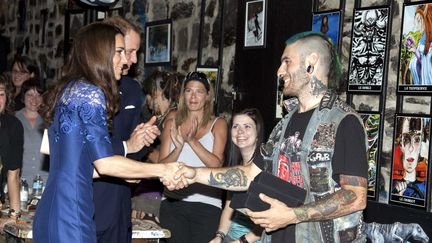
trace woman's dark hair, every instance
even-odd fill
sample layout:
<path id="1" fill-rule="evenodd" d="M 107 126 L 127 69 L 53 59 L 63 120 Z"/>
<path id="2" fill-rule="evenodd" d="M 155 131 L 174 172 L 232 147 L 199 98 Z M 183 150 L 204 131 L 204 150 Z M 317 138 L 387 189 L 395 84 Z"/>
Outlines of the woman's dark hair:
<path id="1" fill-rule="evenodd" d="M 252 119 L 255 123 L 256 127 L 257 139 L 254 154 L 251 159 L 253 159 L 260 150 L 260 146 L 264 141 L 264 123 L 261 115 L 258 109 L 254 108 L 247 108 L 237 113 L 232 117 L 230 127 L 232 127 L 233 121 L 235 116 L 242 115 L 246 115 Z M 231 129 L 229 129 L 229 141 L 227 157 L 226 162 L 226 166 L 233 166 L 240 165 L 250 161 L 243 161 L 239 148 L 234 144 L 231 138 Z"/>
<path id="2" fill-rule="evenodd" d="M 0 87 L 5 89 L 6 97 L 6 103 L 4 112 L 7 113 L 11 113 L 11 115 L 14 111 L 14 106 L 13 89 L 13 85 L 7 75 L 1 74 L 0 77 Z"/>
<path id="3" fill-rule="evenodd" d="M 178 103 L 180 95 L 183 80 L 185 76 L 177 72 L 174 73 L 169 73 L 164 80 L 162 80 L 160 84 L 160 88 L 165 98 L 169 99 L 171 105 L 176 104 Z"/>
<path id="4" fill-rule="evenodd" d="M 155 70 L 157 71 L 152 72 L 144 81 L 142 87 L 143 85 L 143 90 L 145 94 L 149 94 L 150 95 L 157 90 L 157 83 L 161 81 L 166 79 L 168 75 L 168 72 Z"/>
<path id="5" fill-rule="evenodd" d="M 41 115 L 48 124 L 52 121 L 55 106 L 65 87 L 70 80 L 84 80 L 89 83 L 98 86 L 104 93 L 106 102 L 108 126 L 111 130 L 113 117 L 118 109 L 118 96 L 117 81 L 115 77 L 113 66 L 113 58 L 115 54 L 115 37 L 119 34 L 124 35 L 118 28 L 106 23 L 97 22 L 88 25 L 80 29 L 74 39 L 69 57 L 63 69 L 63 75 L 54 88 L 44 96 L 44 101 L 41 107 Z"/>
<path id="6" fill-rule="evenodd" d="M 29 72 L 34 74 L 33 77 L 39 79 L 40 72 L 37 64 L 36 61 L 33 60 L 26 56 L 16 55 L 12 63 L 12 67 L 15 63 L 21 70 L 25 70 Z"/>
<path id="7" fill-rule="evenodd" d="M 24 98 L 27 91 L 31 90 L 35 90 L 40 94 L 42 95 L 44 92 L 44 90 L 39 80 L 35 78 L 30 78 L 29 80 L 25 81 L 22 85 L 21 89 L 20 94 L 21 99 L 24 101 Z"/>

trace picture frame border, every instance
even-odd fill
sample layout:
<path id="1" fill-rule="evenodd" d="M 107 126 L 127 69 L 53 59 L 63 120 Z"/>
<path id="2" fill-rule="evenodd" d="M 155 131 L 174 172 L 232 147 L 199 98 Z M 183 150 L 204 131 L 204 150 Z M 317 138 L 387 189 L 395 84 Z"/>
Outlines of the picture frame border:
<path id="1" fill-rule="evenodd" d="M 220 73 L 220 69 L 218 66 L 206 65 L 197 65 L 196 67 L 196 71 L 205 73 L 206 72 L 216 72 L 216 80 L 215 80 L 213 85 L 214 99 L 214 103 L 216 109 L 218 101 L 219 100 L 218 95 L 219 97 L 220 83 L 220 79 L 219 77 Z M 209 80 L 210 82 L 212 81 L 210 80 Z"/>
<path id="2" fill-rule="evenodd" d="M 361 7 L 353 9 L 352 19 L 353 19 L 351 27 L 351 40 L 350 44 L 348 65 L 347 74 L 347 93 L 352 94 L 381 94 L 386 83 L 388 68 L 389 62 L 388 64 L 389 56 L 389 38 L 391 38 L 391 23 L 392 19 L 391 18 L 392 10 L 390 6 L 386 5 L 381 5 L 379 6 Z M 362 11 L 378 9 L 382 9 L 385 8 L 388 10 L 388 15 L 386 35 L 385 49 L 383 67 L 383 73 L 381 83 L 381 85 L 353 85 L 349 84 L 349 78 L 351 71 L 352 50 L 353 46 L 353 31 L 355 22 L 354 20 L 356 11 Z M 353 88 L 357 86 L 357 88 Z"/>
<path id="3" fill-rule="evenodd" d="M 341 49 L 342 43 L 342 36 L 341 34 L 343 30 L 343 23 L 342 25 L 344 15 L 344 11 L 340 9 L 331 9 L 333 10 L 317 11 L 312 12 L 312 26 L 311 30 L 313 31 L 313 21 L 315 16 L 317 15 L 321 15 L 326 14 L 335 13 L 339 12 L 339 21 L 338 32 L 337 45 L 335 45 L 337 49 L 337 50 L 339 54 Z"/>
<path id="4" fill-rule="evenodd" d="M 269 0 L 246 0 L 245 3 L 245 8 L 244 12 L 245 16 L 244 18 L 243 39 L 243 49 L 255 49 L 264 48 L 266 47 L 267 27 L 267 1 Z M 262 36 L 263 44 L 259 45 L 247 45 L 246 41 L 247 39 L 247 33 L 246 28 L 247 30 L 248 5 L 252 2 L 263 2 L 263 16 L 264 14 L 263 21 L 263 25 L 261 26 L 262 30 Z"/>
<path id="5" fill-rule="evenodd" d="M 414 203 L 403 202 L 396 200 L 392 200 L 393 197 L 397 198 L 401 198 L 405 196 L 392 195 L 393 174 L 394 160 L 394 153 L 395 143 L 397 131 L 397 121 L 398 117 L 422 118 L 427 118 L 431 119 L 430 128 L 430 133 L 432 130 L 432 117 L 428 115 L 422 114 L 397 113 L 396 113 L 395 112 L 394 121 L 394 127 L 392 143 L 391 157 L 390 176 L 390 180 L 389 184 L 390 188 L 388 188 L 388 203 L 395 205 L 400 205 L 412 208 L 421 209 L 426 211 L 430 200 L 429 195 L 430 186 L 429 182 L 430 178 L 430 162 L 431 148 L 431 144 L 429 144 L 428 153 L 428 165 L 427 172 L 425 197 L 423 205 L 418 205 Z M 429 133 L 429 142 L 432 135 Z M 411 199 L 414 200 L 416 199 Z M 420 200 L 422 199 L 417 199 Z"/>
<path id="6" fill-rule="evenodd" d="M 432 94 L 432 85 L 421 85 L 423 86 L 415 85 L 404 85 L 400 84 L 401 78 L 401 58 L 402 46 L 404 27 L 404 21 L 405 17 L 406 7 L 417 5 L 428 4 L 432 4 L 432 1 L 428 0 L 424 1 L 412 2 L 405 2 L 405 0 L 402 7 L 401 24 L 401 29 L 399 39 L 399 48 L 398 59 L 397 80 L 397 84 L 396 91 L 397 95 L 406 95 L 417 96 L 428 95 Z"/>
<path id="7" fill-rule="evenodd" d="M 375 111 L 357 111 L 357 112 L 363 120 L 362 115 L 380 115 L 379 121 L 378 142 L 377 140 L 378 145 L 377 149 L 376 162 L 375 166 L 376 166 L 375 176 L 375 180 L 374 193 L 368 189 L 367 190 L 367 197 L 370 199 L 374 199 L 375 201 L 378 197 L 380 192 L 379 191 L 379 186 L 381 162 L 380 157 L 381 159 L 382 147 L 382 143 L 383 115 L 381 112 Z M 368 148 L 368 152 L 369 154 L 369 150 Z M 369 171 L 369 166 L 368 169 Z"/>
<path id="8" fill-rule="evenodd" d="M 146 23 L 145 30 L 145 56 L 144 61 L 145 65 L 152 66 L 156 66 L 171 65 L 172 55 L 172 33 L 173 35 L 172 26 L 172 19 L 164 19 L 166 20 L 161 20 L 149 22 Z M 150 58 L 149 51 L 150 44 L 151 44 L 149 40 L 149 29 L 157 26 L 161 26 L 162 25 L 167 25 L 168 29 L 167 34 L 168 34 L 167 39 L 168 39 L 167 54 L 166 59 L 163 61 L 150 61 L 149 58 Z"/>

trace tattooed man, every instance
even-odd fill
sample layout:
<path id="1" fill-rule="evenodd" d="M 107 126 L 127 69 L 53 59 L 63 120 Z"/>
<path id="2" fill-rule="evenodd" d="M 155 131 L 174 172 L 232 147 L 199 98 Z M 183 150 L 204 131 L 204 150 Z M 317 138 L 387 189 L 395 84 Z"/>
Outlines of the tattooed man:
<path id="1" fill-rule="evenodd" d="M 285 49 L 281 58 L 281 64 L 276 74 L 283 84 L 283 95 L 296 98 L 286 101 L 288 113 L 274 128 L 266 145 L 262 147 L 261 154 L 255 157 L 250 165 L 227 168 L 183 168 L 186 177 L 190 178 L 190 183 L 196 182 L 234 191 L 246 190 L 253 178 L 263 170 L 269 171 L 286 181 L 307 190 L 307 195 L 303 206 L 292 208 L 277 200 L 260 193 L 260 199 L 270 204 L 270 209 L 260 212 L 245 211 L 253 222 L 266 229 L 262 237 L 263 242 L 365 242 L 365 236 L 362 231 L 362 210 L 366 207 L 367 179 L 367 169 L 365 132 L 361 120 L 355 111 L 340 99 L 332 89 L 339 87 L 340 63 L 332 44 L 324 35 L 314 32 L 304 32 L 296 35 L 287 40 Z M 300 145 L 291 143 L 300 141 Z"/>

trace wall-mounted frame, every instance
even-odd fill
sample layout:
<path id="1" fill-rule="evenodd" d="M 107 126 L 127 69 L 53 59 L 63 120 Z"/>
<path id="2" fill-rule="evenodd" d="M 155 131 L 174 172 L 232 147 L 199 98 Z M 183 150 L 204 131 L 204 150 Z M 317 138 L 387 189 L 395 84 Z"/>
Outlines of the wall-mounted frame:
<path id="1" fill-rule="evenodd" d="M 369 198 L 376 198 L 377 194 L 377 178 L 379 165 L 380 151 L 380 131 L 382 119 L 381 118 L 381 114 L 378 112 L 359 112 L 361 118 L 362 118 L 364 127 L 366 132 L 368 143 L 367 157 L 368 165 L 368 194 L 367 194 Z"/>
<path id="2" fill-rule="evenodd" d="M 403 7 L 402 28 L 400 40 L 400 45 L 398 77 L 398 86 L 397 90 L 399 94 L 419 95 L 432 93 L 432 65 L 430 60 L 432 59 L 431 36 L 427 23 L 432 16 L 432 5 L 431 1 L 422 1 L 424 2 L 404 3 Z"/>
<path id="3" fill-rule="evenodd" d="M 429 148 L 431 121 L 431 117 L 426 116 L 403 114 L 396 114 L 395 119 L 394 144 L 393 149 L 390 190 L 390 203 L 406 205 L 426 209 L 428 201 L 428 165 L 430 146 Z"/>
<path id="4" fill-rule="evenodd" d="M 218 95 L 219 89 L 219 82 L 218 78 L 219 74 L 219 69 L 218 67 L 210 66 L 197 66 L 196 69 L 196 71 L 204 73 L 207 77 L 210 82 L 211 85 L 214 93 L 215 100 L 215 104 L 217 104 Z"/>
<path id="5" fill-rule="evenodd" d="M 114 16 L 123 16 L 124 9 L 123 8 L 123 1 L 118 1 L 115 5 L 108 8 L 104 7 L 101 7 L 95 8 L 95 20 L 98 21 L 102 21 L 107 18 Z"/>
<path id="6" fill-rule="evenodd" d="M 244 48 L 264 48 L 266 43 L 266 38 L 267 6 L 267 0 L 250 0 L 246 2 L 245 12 L 244 35 Z"/>
<path id="7" fill-rule="evenodd" d="M 82 9 L 75 5 L 76 4 L 73 0 L 69 2 L 70 5 L 70 9 L 65 10 L 65 19 L 64 46 L 64 59 L 66 60 L 74 38 L 79 29 L 87 24 L 87 18 L 88 13 L 86 10 Z"/>
<path id="8" fill-rule="evenodd" d="M 334 11 L 313 12 L 312 16 L 312 31 L 320 32 L 328 36 L 332 41 L 335 47 L 339 48 L 341 28 L 342 11 L 338 10 Z"/>
<path id="9" fill-rule="evenodd" d="M 379 7 L 360 8 L 354 9 L 353 17 L 352 32 L 351 49 L 348 73 L 348 92 L 358 93 L 371 92 L 382 92 L 382 88 L 386 71 L 387 53 L 387 45 L 389 37 L 389 32 L 388 23 L 390 11 L 389 6 Z"/>
<path id="10" fill-rule="evenodd" d="M 171 62 L 172 28 L 172 20 L 170 19 L 158 21 L 150 22 L 146 23 L 146 33 L 145 64 L 150 65 L 169 65 Z"/>

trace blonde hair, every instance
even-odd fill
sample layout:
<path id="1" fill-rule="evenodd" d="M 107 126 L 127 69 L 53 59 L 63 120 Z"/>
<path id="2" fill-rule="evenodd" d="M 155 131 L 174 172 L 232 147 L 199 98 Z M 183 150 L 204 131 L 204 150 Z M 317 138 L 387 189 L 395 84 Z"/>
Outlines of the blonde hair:
<path id="1" fill-rule="evenodd" d="M 214 113 L 214 93 L 212 85 L 210 85 L 210 89 L 207 93 L 209 97 L 206 100 L 204 105 L 204 109 L 202 119 L 199 123 L 200 127 L 205 127 L 209 122 L 213 120 L 215 116 Z M 184 81 L 181 90 L 176 117 L 175 121 L 177 126 L 181 125 L 182 123 L 186 121 L 187 118 L 189 113 L 186 105 L 185 102 L 184 92 L 186 85 L 189 82 Z"/>

